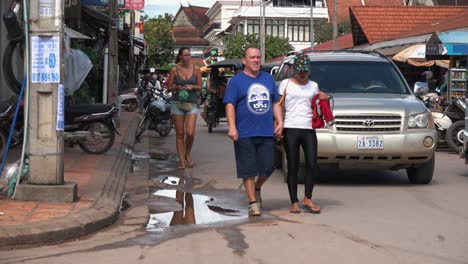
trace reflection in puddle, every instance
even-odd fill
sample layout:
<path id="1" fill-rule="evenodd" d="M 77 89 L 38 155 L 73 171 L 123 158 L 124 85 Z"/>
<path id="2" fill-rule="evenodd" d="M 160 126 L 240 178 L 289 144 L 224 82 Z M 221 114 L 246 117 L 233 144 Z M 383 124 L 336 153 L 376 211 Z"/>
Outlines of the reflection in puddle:
<path id="1" fill-rule="evenodd" d="M 176 190 L 159 190 L 153 195 L 175 198 L 177 202 L 181 205 L 182 210 L 171 212 L 154 214 L 150 214 L 150 219 L 147 225 L 147 231 L 158 232 L 164 231 L 166 229 L 170 226 L 183 225 L 203 225 L 215 223 L 223 221 L 229 221 L 238 220 L 245 216 L 241 215 L 238 210 L 226 209 L 216 206 L 212 206 L 207 204 L 215 200 L 207 195 L 193 194 Z"/>
<path id="2" fill-rule="evenodd" d="M 138 159 L 136 160 L 150 159 L 151 156 L 147 153 L 137 152 L 135 153 L 133 153 L 132 158 L 133 160 Z"/>

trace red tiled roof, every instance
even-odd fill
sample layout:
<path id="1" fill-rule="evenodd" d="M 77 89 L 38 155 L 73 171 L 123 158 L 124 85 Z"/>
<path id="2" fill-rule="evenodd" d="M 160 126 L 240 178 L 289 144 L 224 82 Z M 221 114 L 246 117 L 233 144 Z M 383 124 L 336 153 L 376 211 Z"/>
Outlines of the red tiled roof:
<path id="1" fill-rule="evenodd" d="M 201 58 L 197 58 L 191 57 L 191 60 L 190 58 L 191 63 L 192 63 L 201 67 L 206 65 L 203 59 Z"/>
<path id="2" fill-rule="evenodd" d="M 363 6 L 362 0 L 338 0 L 337 11 L 338 22 L 346 21 L 349 20 L 349 7 L 356 6 Z M 404 5 L 402 0 L 365 0 L 365 6 L 402 6 Z M 333 20 L 334 6 L 334 0 L 326 0 L 327 4 L 328 12 L 330 20 L 331 21 Z"/>
<path id="3" fill-rule="evenodd" d="M 174 27 L 172 30 L 176 45 L 183 45 L 187 46 L 194 45 L 209 45 L 209 42 L 202 37 L 201 38 L 201 33 L 198 29 L 191 27 Z"/>
<path id="4" fill-rule="evenodd" d="M 350 7 L 350 14 L 353 33 L 353 39 L 354 45 L 366 43 L 370 44 L 386 40 L 394 39 L 395 37 L 418 28 L 440 21 L 448 17 L 461 14 L 466 9 L 462 7 L 419 6 L 391 7 L 381 7 L 362 6 L 358 7 Z"/>
<path id="5" fill-rule="evenodd" d="M 201 36 L 201 31 L 193 27 L 173 27 L 172 31 L 174 35 L 174 37 L 197 37 Z"/>
<path id="6" fill-rule="evenodd" d="M 268 63 L 275 62 L 280 62 L 286 57 L 283 55 L 278 57 L 277 57 L 268 61 Z"/>
<path id="7" fill-rule="evenodd" d="M 210 8 L 189 5 L 188 7 L 184 7 L 184 6 L 181 7 L 184 12 L 194 27 L 202 27 L 206 25 L 209 21 L 209 19 L 206 13 L 209 9 Z"/>
<path id="8" fill-rule="evenodd" d="M 436 32 L 441 32 L 455 29 L 468 27 L 468 7 L 465 11 L 458 15 L 451 17 L 446 18 L 438 22 L 435 22 L 417 29 L 413 30 L 409 32 L 406 32 L 399 36 L 394 37 L 397 38 L 402 38 L 406 37 L 417 36 L 431 33 Z"/>
<path id="9" fill-rule="evenodd" d="M 353 37 L 351 33 L 348 33 L 337 38 L 337 49 L 347 49 L 353 47 Z M 320 44 L 318 44 L 314 46 L 314 50 L 333 50 L 333 40 L 329 40 L 331 41 L 324 42 Z M 305 51 L 309 51 L 311 50 L 310 46 L 309 48 L 303 49 Z"/>
<path id="10" fill-rule="evenodd" d="M 337 49 L 347 49 L 353 47 L 353 37 L 351 33 L 348 33 L 337 38 Z M 333 40 L 328 41 L 314 46 L 314 50 L 333 50 Z M 269 63 L 272 62 L 276 62 L 281 61 L 283 60 L 285 56 L 280 56 L 278 57 L 268 61 Z M 303 49 L 303 51 L 307 51 L 305 52 L 311 51 L 311 47 Z"/>
<path id="11" fill-rule="evenodd" d="M 200 37 L 189 37 L 185 38 L 181 37 L 183 38 L 176 38 L 175 44 L 178 46 L 182 45 L 187 46 L 200 45 L 205 46 L 209 45 L 209 42 L 206 40 Z"/>

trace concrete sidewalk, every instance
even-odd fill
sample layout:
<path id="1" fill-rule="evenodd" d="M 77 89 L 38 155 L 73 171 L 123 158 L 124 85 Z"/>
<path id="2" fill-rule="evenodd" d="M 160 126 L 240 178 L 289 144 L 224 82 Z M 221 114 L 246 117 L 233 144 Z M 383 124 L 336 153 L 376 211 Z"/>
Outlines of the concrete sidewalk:
<path id="1" fill-rule="evenodd" d="M 65 182 L 75 182 L 78 186 L 78 201 L 71 203 L 59 203 L 28 201 L 18 201 L 6 198 L 4 192 L 0 196 L 0 246 L 11 246 L 25 244 L 58 241 L 73 238 L 91 233 L 111 224 L 115 221 L 118 215 L 126 178 L 130 168 L 134 142 L 134 137 L 139 118 L 137 113 L 121 112 L 120 125 L 118 129 L 122 136 L 117 135 L 113 147 L 106 153 L 102 155 L 93 155 L 87 154 L 77 147 L 73 148 L 65 148 L 64 160 Z M 0 181 L 5 181 L 3 175 Z"/>

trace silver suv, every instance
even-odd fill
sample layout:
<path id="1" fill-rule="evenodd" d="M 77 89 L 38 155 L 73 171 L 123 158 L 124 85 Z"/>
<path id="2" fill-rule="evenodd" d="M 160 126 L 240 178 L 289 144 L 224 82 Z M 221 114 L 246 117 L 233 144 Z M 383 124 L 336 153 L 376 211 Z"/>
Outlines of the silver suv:
<path id="1" fill-rule="evenodd" d="M 311 60 L 311 70 L 310 79 L 318 83 L 319 89 L 331 95 L 334 102 L 333 111 L 336 122 L 335 126 L 317 130 L 318 144 L 318 160 L 319 164 L 331 165 L 340 168 L 389 169 L 393 170 L 406 169 L 408 177 L 411 183 L 420 184 L 427 184 L 432 180 L 434 169 L 434 156 L 437 139 L 437 135 L 430 112 L 419 99 L 413 95 L 407 83 L 398 69 L 388 58 L 377 52 L 342 51 L 309 53 Z M 292 65 L 294 54 L 283 60 L 276 76 L 277 83 L 292 75 Z M 284 148 L 280 148 L 278 160 L 286 176 L 287 170 Z"/>

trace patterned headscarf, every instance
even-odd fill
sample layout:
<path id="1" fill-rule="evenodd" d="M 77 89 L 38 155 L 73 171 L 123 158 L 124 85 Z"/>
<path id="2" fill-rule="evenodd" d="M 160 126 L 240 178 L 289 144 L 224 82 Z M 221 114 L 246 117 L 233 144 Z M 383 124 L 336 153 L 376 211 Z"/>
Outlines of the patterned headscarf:
<path id="1" fill-rule="evenodd" d="M 299 53 L 301 54 L 296 55 L 294 59 L 294 64 L 293 66 L 295 70 L 300 71 L 309 71 L 310 69 L 310 60 L 309 56 L 304 53 Z"/>

